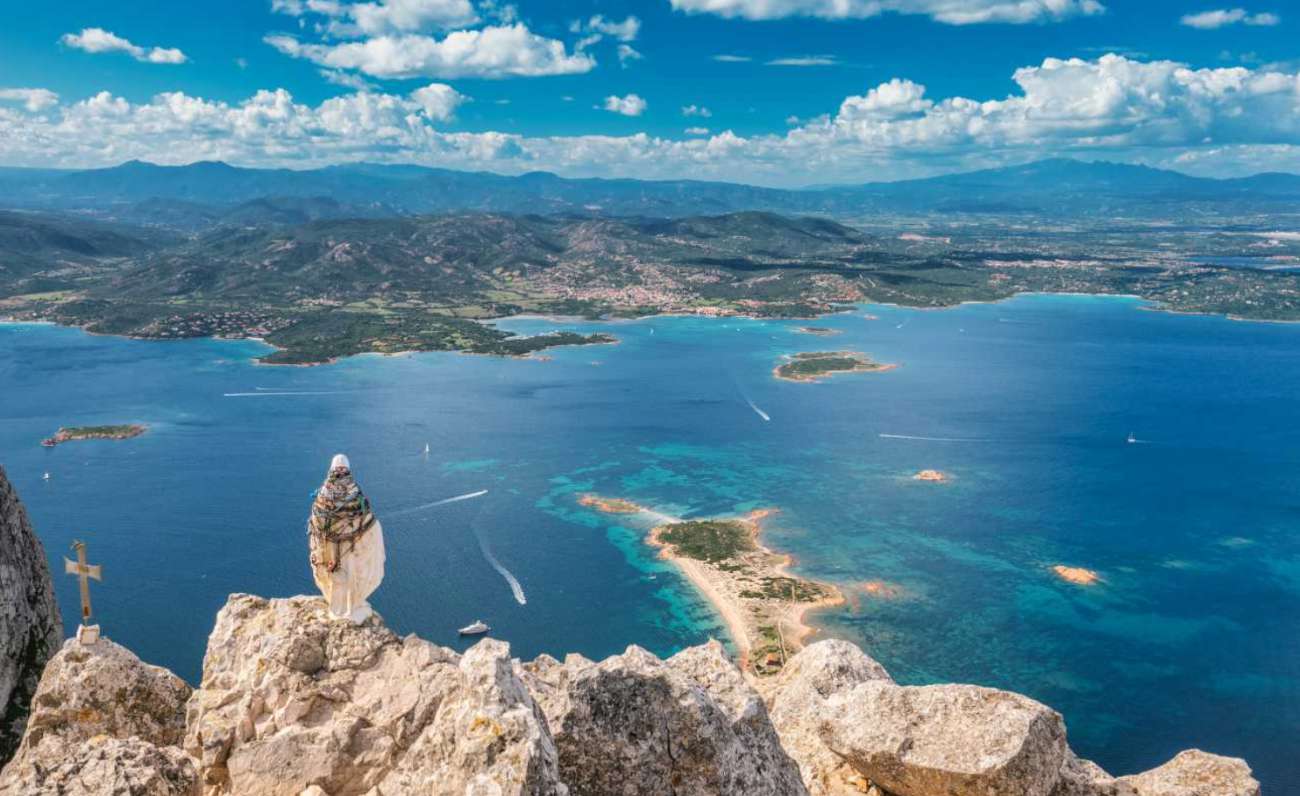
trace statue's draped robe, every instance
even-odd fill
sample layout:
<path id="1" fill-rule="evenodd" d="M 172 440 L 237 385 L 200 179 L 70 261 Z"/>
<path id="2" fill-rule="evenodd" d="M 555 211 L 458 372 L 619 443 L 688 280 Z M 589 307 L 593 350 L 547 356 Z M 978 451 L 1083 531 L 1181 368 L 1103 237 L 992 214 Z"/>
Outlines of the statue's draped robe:
<path id="1" fill-rule="evenodd" d="M 333 465 L 313 505 L 308 530 L 313 579 L 327 601 L 332 615 L 359 623 L 372 613 L 366 598 L 379 586 L 384 574 L 385 552 L 381 525 L 371 512 L 369 503 L 355 482 L 349 468 Z"/>

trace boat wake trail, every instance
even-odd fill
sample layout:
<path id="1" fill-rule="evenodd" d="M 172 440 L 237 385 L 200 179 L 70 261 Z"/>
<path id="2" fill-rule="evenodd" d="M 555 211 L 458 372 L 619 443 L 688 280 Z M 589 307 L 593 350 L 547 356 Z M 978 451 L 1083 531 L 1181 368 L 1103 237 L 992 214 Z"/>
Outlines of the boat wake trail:
<path id="1" fill-rule="evenodd" d="M 393 517 L 402 516 L 436 507 L 442 505 L 475 498 L 487 494 L 488 490 L 485 489 L 474 492 L 443 499 L 429 503 L 393 512 L 386 513 L 386 517 Z"/>
<path id="2" fill-rule="evenodd" d="M 493 554 L 480 532 L 474 531 L 482 553 L 487 562 L 500 574 L 510 587 L 516 600 L 520 606 L 526 605 L 526 598 L 523 588 L 517 579 Z"/>
<path id="3" fill-rule="evenodd" d="M 264 390 L 258 387 L 258 391 L 252 392 L 233 392 L 223 393 L 223 397 L 270 397 L 293 396 L 329 395 L 344 394 L 349 391 L 276 391 Z"/>
<path id="4" fill-rule="evenodd" d="M 750 408 L 765 422 L 770 422 L 771 418 L 768 414 L 757 406 L 752 399 L 745 398 Z"/>
<path id="5" fill-rule="evenodd" d="M 987 439 L 966 438 L 935 437 L 878 433 L 879 438 L 939 442 L 970 443 L 988 443 L 992 441 Z"/>

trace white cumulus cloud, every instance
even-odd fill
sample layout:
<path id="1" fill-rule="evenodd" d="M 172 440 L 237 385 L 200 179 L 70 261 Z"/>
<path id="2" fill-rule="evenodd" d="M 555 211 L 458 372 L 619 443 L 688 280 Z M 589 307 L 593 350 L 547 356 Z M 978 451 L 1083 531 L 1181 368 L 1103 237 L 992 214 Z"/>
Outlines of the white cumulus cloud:
<path id="1" fill-rule="evenodd" d="M 1073 16 L 1101 14 L 1106 8 L 1096 0 L 670 0 L 674 9 L 689 13 L 703 13 L 756 20 L 766 20 L 797 16 L 817 17 L 827 19 L 860 19 L 873 17 L 889 12 L 903 14 L 925 15 L 945 24 L 960 25 L 986 23 L 1004 23 L 1019 24 L 1066 19 Z"/>
<path id="2" fill-rule="evenodd" d="M 713 112 L 707 107 L 694 104 L 681 107 L 681 112 L 683 116 L 690 117 L 694 116 L 704 118 L 710 118 Z"/>
<path id="3" fill-rule="evenodd" d="M 1255 26 L 1275 26 L 1280 24 L 1280 17 L 1273 13 L 1265 12 L 1252 14 L 1241 8 L 1210 10 L 1193 14 L 1184 15 L 1180 20 L 1183 25 L 1204 30 L 1215 29 L 1231 25 L 1240 24 Z"/>
<path id="4" fill-rule="evenodd" d="M 468 99 L 448 85 L 435 83 L 412 91 L 410 96 L 413 101 L 419 104 L 428 118 L 437 121 L 444 121 L 453 118 L 455 110 Z"/>
<path id="5" fill-rule="evenodd" d="M 58 100 L 58 94 L 45 88 L 5 88 L 0 90 L 0 101 L 21 103 L 26 110 L 35 113 L 57 104 Z"/>
<path id="6" fill-rule="evenodd" d="M 362 40 L 336 43 L 305 43 L 288 35 L 267 36 L 265 41 L 286 55 L 306 59 L 326 68 L 353 70 L 378 78 L 459 78 L 468 77 L 495 78 L 585 73 L 595 67 L 594 59 L 580 52 L 569 53 L 562 42 L 534 34 L 522 24 L 454 31 L 443 38 L 415 34 L 379 36 Z"/>
<path id="7" fill-rule="evenodd" d="M 423 32 L 438 29 L 449 29 L 479 23 L 479 17 L 469 0 L 378 0 L 374 2 L 349 3 L 338 0 L 272 0 L 272 11 L 299 17 L 315 14 L 330 18 L 328 29 L 331 34 L 340 36 L 379 35 L 394 33 Z"/>
<path id="8" fill-rule="evenodd" d="M 502 131 L 458 132 L 443 125 L 467 99 L 439 82 L 402 95 L 363 90 L 312 106 L 298 102 L 285 90 L 262 91 L 240 102 L 224 102 L 172 92 L 136 104 L 104 91 L 76 102 L 6 90 L 0 105 L 0 164 L 99 166 L 136 158 L 172 163 L 208 159 L 263 166 L 304 166 L 353 161 L 401 162 L 512 173 L 545 169 L 572 176 L 721 179 L 783 185 L 900 178 L 1061 156 L 1142 162 L 1223 176 L 1263 170 L 1300 170 L 1300 66 L 1197 68 L 1173 61 L 1144 61 L 1111 54 L 1094 59 L 1049 59 L 1014 71 L 1015 90 L 1000 98 L 931 95 L 922 83 L 900 77 L 863 89 L 813 119 L 795 119 L 789 130 L 745 136 L 695 127 L 679 137 L 628 135 L 528 136 Z M 619 113 L 645 113 L 645 100 L 631 94 L 607 98 L 600 107 Z M 25 105 L 34 95 L 41 112 L 30 112 Z"/>
<path id="9" fill-rule="evenodd" d="M 62 35 L 60 42 L 65 46 L 94 54 L 118 52 L 126 53 L 137 61 L 160 64 L 178 64 L 187 62 L 187 58 L 182 51 L 176 48 L 151 47 L 145 48 L 102 28 L 93 27 L 84 29 L 79 33 L 70 33 Z"/>
<path id="10" fill-rule="evenodd" d="M 625 66 L 632 61 L 644 59 L 644 55 L 628 44 L 619 44 L 617 48 L 617 54 L 620 64 Z"/>
<path id="11" fill-rule="evenodd" d="M 622 97 L 612 95 L 605 98 L 603 106 L 604 110 L 622 115 L 635 117 L 643 114 L 647 107 L 646 101 L 635 93 L 630 93 Z"/>
<path id="12" fill-rule="evenodd" d="M 585 21 L 577 20 L 570 24 L 570 32 L 577 33 L 598 34 L 604 36 L 609 36 L 623 42 L 631 42 L 636 40 L 640 32 L 641 22 L 637 16 L 629 16 L 621 22 L 607 19 L 602 15 L 597 14 Z"/>

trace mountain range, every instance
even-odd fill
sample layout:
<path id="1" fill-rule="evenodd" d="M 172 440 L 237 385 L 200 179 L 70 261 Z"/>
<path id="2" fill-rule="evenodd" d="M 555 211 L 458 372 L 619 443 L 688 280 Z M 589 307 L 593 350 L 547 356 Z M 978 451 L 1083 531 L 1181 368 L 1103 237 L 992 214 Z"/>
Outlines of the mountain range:
<path id="1" fill-rule="evenodd" d="M 215 161 L 168 167 L 134 160 L 111 168 L 80 170 L 0 168 L 0 207 L 83 212 L 107 219 L 190 231 L 218 226 L 293 224 L 331 218 L 371 218 L 464 211 L 601 216 L 675 217 L 752 210 L 823 215 L 846 218 L 885 214 L 1037 214 L 1057 217 L 1164 218 L 1206 214 L 1291 213 L 1300 199 L 1300 174 L 1268 173 L 1235 179 L 1209 179 L 1137 165 L 1056 159 L 1009 167 L 896 182 L 790 190 L 720 182 L 617 179 L 571 179 L 540 171 L 514 176 L 403 165 L 351 164 L 304 170 L 243 168 Z"/>

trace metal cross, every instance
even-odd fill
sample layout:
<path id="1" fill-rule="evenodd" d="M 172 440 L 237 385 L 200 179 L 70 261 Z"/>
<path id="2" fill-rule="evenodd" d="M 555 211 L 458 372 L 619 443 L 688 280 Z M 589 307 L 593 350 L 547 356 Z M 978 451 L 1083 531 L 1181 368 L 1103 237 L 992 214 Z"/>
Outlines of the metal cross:
<path id="1" fill-rule="evenodd" d="M 65 557 L 65 573 L 77 576 L 79 580 L 82 612 L 82 624 L 88 623 L 91 615 L 89 584 L 89 578 L 102 582 L 102 565 L 88 565 L 86 562 L 85 543 L 81 541 L 74 541 L 72 547 L 76 552 L 78 561 L 74 562 Z"/>

